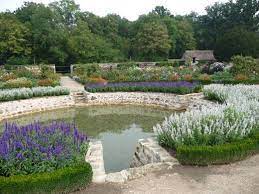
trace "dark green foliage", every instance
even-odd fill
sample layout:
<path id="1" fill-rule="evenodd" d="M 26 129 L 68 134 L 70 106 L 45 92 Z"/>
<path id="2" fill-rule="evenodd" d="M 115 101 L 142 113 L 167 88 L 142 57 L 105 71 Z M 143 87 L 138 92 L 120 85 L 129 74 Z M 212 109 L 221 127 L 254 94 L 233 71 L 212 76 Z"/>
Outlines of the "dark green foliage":
<path id="1" fill-rule="evenodd" d="M 68 193 L 85 187 L 91 182 L 93 173 L 91 167 L 89 163 L 83 163 L 81 164 L 77 164 L 73 166 L 63 168 L 50 173 L 44 173 L 27 175 L 23 175 L 7 177 L 0 177 L 0 193 L 11 194 L 22 193 L 20 194 L 27 193 Z"/>
<path id="2" fill-rule="evenodd" d="M 256 32 L 249 31 L 241 27 L 236 27 L 221 35 L 221 37 L 217 40 L 215 50 L 216 57 L 217 55 L 220 60 L 229 60 L 234 55 L 239 55 L 248 56 L 259 57 L 259 34 Z"/>
<path id="3" fill-rule="evenodd" d="M 258 44 L 258 31 L 259 17 L 258 13 L 259 7 L 258 0 L 241 0 L 233 1 L 229 0 L 228 2 L 224 3 L 220 3 L 218 2 L 213 5 L 206 8 L 207 14 L 202 16 L 198 16 L 194 14 L 188 16 L 192 22 L 195 29 L 195 35 L 198 45 L 198 49 L 208 49 L 215 50 L 218 57 L 222 60 L 230 60 L 232 55 L 241 54 L 245 55 L 250 56 L 258 55 L 259 51 Z"/>
<path id="4" fill-rule="evenodd" d="M 120 70 L 126 70 L 130 68 L 138 67 L 139 65 L 137 63 L 131 62 L 127 62 L 129 63 L 120 63 L 117 65 L 117 69 Z"/>
<path id="5" fill-rule="evenodd" d="M 89 92 L 95 93 L 96 92 L 138 92 L 136 91 L 143 92 L 156 92 L 169 93 L 173 93 L 182 95 L 191 93 L 196 92 L 200 92 L 201 90 L 201 86 L 197 86 L 192 89 L 185 87 L 166 88 L 160 87 L 161 88 L 155 87 L 141 87 L 130 86 L 126 87 L 109 87 L 97 88 L 93 88 L 89 89 L 87 88 L 85 89 Z"/>
<path id="6" fill-rule="evenodd" d="M 135 21 L 130 21 L 115 14 L 109 14 L 103 17 L 100 17 L 89 12 L 83 12 L 74 0 L 58 0 L 47 5 L 31 2 L 26 2 L 22 6 L 12 13 L 8 12 L 0 13 L 0 64 L 20 64 L 18 65 L 43 63 L 50 64 L 56 64 L 61 66 L 78 63 L 103 62 L 118 62 L 134 60 L 139 61 L 145 60 L 150 61 L 166 60 L 169 58 L 181 58 L 185 50 L 200 49 L 207 49 L 214 50 L 220 60 L 229 60 L 233 55 L 240 54 L 257 57 L 259 52 L 258 34 L 259 18 L 258 13 L 259 7 L 258 0 L 245 0 L 229 1 L 225 3 L 216 3 L 206 9 L 207 13 L 204 15 L 198 15 L 194 13 L 184 16 L 173 16 L 168 9 L 162 6 L 157 6 L 149 13 L 141 16 Z"/>
<path id="7" fill-rule="evenodd" d="M 246 158 L 247 157 L 259 152 L 259 135 L 256 136 L 252 138 L 243 140 L 236 142 L 221 145 L 211 146 L 181 146 L 177 147 L 177 156 L 176 156 L 180 163 L 184 165 L 202 165 L 222 164 L 226 164 L 241 160 Z"/>
<path id="8" fill-rule="evenodd" d="M 235 75 L 238 74 L 243 74 L 249 76 L 254 75 L 252 74 L 257 75 L 259 76 L 259 64 L 254 58 L 250 57 L 237 56 L 233 56 L 231 59 L 233 66 L 231 70 Z"/>

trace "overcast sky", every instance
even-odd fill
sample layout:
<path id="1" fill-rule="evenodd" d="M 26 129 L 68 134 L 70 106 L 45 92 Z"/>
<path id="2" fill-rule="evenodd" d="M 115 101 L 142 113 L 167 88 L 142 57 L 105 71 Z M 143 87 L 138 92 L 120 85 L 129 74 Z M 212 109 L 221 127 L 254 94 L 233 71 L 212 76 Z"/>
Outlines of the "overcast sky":
<path id="1" fill-rule="evenodd" d="M 100 16 L 104 16 L 110 13 L 115 13 L 130 20 L 136 20 L 139 15 L 149 13 L 156 5 L 162 5 L 169 9 L 173 14 L 182 14 L 180 15 L 191 13 L 189 12 L 194 11 L 200 14 L 205 13 L 205 7 L 212 4 L 216 2 L 226 2 L 229 0 L 75 0 L 76 3 L 80 5 L 81 10 L 93 12 L 95 14 Z M 24 0 L 0 0 L 0 11 L 8 10 L 13 11 L 19 7 L 23 4 Z M 55 0 L 26 0 L 30 1 L 47 4 Z"/>

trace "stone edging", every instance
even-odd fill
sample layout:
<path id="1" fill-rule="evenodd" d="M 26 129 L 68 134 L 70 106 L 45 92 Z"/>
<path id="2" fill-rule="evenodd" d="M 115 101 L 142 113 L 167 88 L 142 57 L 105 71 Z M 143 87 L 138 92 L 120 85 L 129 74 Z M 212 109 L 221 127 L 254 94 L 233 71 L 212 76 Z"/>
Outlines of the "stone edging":
<path id="1" fill-rule="evenodd" d="M 104 105 L 117 105 L 121 104 L 138 105 L 150 106 L 163 108 L 181 111 L 199 108 L 201 106 L 209 106 L 213 105 L 213 103 L 203 99 L 203 93 L 197 93 L 184 95 L 180 95 L 164 93 L 155 93 L 133 92 L 126 92 L 104 93 L 94 93 L 80 92 L 78 97 L 73 93 L 69 96 L 60 96 L 48 97 L 36 98 L 6 102 L 0 102 L 0 121 L 4 119 L 11 118 L 24 115 L 43 111 L 52 110 L 74 106 L 81 106 Z"/>
<path id="2" fill-rule="evenodd" d="M 151 138 L 147 138 L 149 139 L 140 139 L 138 142 L 134 156 L 130 166 L 133 167 L 137 167 L 152 163 L 170 162 L 175 164 L 179 164 L 177 159 L 176 159 L 169 154 L 166 150 L 159 145 L 155 139 Z"/>
<path id="3" fill-rule="evenodd" d="M 158 170 L 166 169 L 170 169 L 174 166 L 179 164 L 175 158 L 168 154 L 168 152 L 156 143 L 155 139 L 149 138 L 147 139 L 140 139 L 136 149 L 135 156 L 131 165 L 133 168 L 126 169 L 119 172 L 111 173 L 107 174 L 105 173 L 103 157 L 103 149 L 101 141 L 94 142 L 90 142 L 89 149 L 86 155 L 85 160 L 90 163 L 93 169 L 93 182 L 96 183 L 110 182 L 115 183 L 122 183 L 134 179 L 138 178 L 144 175 L 148 172 L 152 172 Z"/>
<path id="4" fill-rule="evenodd" d="M 90 142 L 89 144 L 89 148 L 85 157 L 85 161 L 90 163 L 91 167 L 92 165 L 93 175 L 93 180 L 91 180 L 95 183 L 100 183 L 105 182 L 106 175 L 104 167 L 103 152 L 103 147 L 101 141 L 97 141 L 93 142 Z"/>
<path id="5" fill-rule="evenodd" d="M 4 102 L 0 103 L 0 121 L 5 119 L 12 118 L 28 114 L 36 113 L 38 112 L 54 110 L 63 108 L 67 108 L 76 105 L 72 96 L 66 96 L 68 95 L 65 96 L 58 96 L 46 97 L 36 98 L 21 100 Z"/>

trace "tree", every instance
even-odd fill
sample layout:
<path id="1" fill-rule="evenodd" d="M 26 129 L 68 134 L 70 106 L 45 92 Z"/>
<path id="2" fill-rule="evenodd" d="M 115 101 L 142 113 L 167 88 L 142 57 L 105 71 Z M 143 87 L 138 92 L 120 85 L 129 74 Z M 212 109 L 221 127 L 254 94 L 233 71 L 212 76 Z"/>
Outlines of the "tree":
<path id="1" fill-rule="evenodd" d="M 177 33 L 175 51 L 174 58 L 178 58 L 182 57 L 182 56 L 186 49 L 187 50 L 192 50 L 196 48 L 196 41 L 194 37 L 194 32 L 191 23 L 186 19 L 178 19 L 177 24 L 176 22 L 177 29 Z"/>
<path id="2" fill-rule="evenodd" d="M 62 0 L 54 2 L 50 4 L 49 5 L 50 9 L 52 9 L 55 14 L 57 14 L 60 20 L 60 23 L 63 24 L 71 30 L 71 29 L 76 23 L 77 17 L 77 13 L 78 15 L 80 11 L 79 7 L 80 6 L 76 4 L 74 0 Z"/>
<path id="3" fill-rule="evenodd" d="M 214 49 L 217 41 L 226 31 L 235 27 L 236 26 L 242 26 L 248 30 L 255 32 L 259 30 L 259 4 L 258 0 L 238 0 L 234 1 L 230 0 L 229 2 L 225 3 L 216 3 L 212 6 L 206 8 L 207 14 L 199 17 L 199 21 L 198 22 L 200 27 L 196 34 L 198 35 L 197 39 L 199 40 L 198 44 L 200 48 L 205 49 Z"/>
<path id="4" fill-rule="evenodd" d="M 229 61 L 232 56 L 236 55 L 251 56 L 256 58 L 259 57 L 259 34 L 255 32 L 249 31 L 242 27 L 238 26 L 234 28 L 229 30 L 222 35 L 217 41 L 215 51 L 216 57 L 217 55 L 219 59 Z"/>
<path id="5" fill-rule="evenodd" d="M 6 62 L 9 58 L 21 58 L 28 57 L 31 52 L 31 49 L 30 44 L 27 40 L 27 38 L 30 34 L 29 29 L 21 23 L 14 17 L 12 15 L 8 15 L 2 14 L 4 15 L 0 15 L 0 64 L 2 64 Z"/>
<path id="6" fill-rule="evenodd" d="M 154 14 L 156 14 L 160 16 L 160 17 L 171 16 L 171 14 L 170 10 L 169 10 L 163 6 L 156 6 L 154 10 L 151 12 Z"/>
<path id="7" fill-rule="evenodd" d="M 167 59 L 168 57 L 169 51 L 171 47 L 170 44 L 170 40 L 168 35 L 168 31 L 165 25 L 161 23 L 155 22 L 151 22 L 149 23 L 145 23 L 142 27 L 138 32 L 135 39 L 134 43 L 135 55 L 138 59 L 145 60 L 160 60 Z"/>
<path id="8" fill-rule="evenodd" d="M 76 28 L 72 31 L 71 35 L 68 42 L 69 45 L 70 55 L 73 58 L 72 62 L 77 63 L 86 63 L 103 62 L 107 62 L 116 61 L 120 60 L 119 51 L 115 49 L 111 48 L 113 47 L 103 39 L 97 35 L 92 34 L 89 29 L 86 23 L 82 21 L 79 21 Z"/>
<path id="9" fill-rule="evenodd" d="M 30 29 L 31 35 L 28 40 L 32 45 L 32 58 L 35 63 L 44 63 L 65 64 L 67 61 L 68 56 L 66 49 L 68 33 L 65 27 L 59 24 L 59 19 L 56 14 L 48 7 L 43 4 L 31 3 L 25 3 L 21 8 L 16 11 L 16 17 L 22 22 Z"/>

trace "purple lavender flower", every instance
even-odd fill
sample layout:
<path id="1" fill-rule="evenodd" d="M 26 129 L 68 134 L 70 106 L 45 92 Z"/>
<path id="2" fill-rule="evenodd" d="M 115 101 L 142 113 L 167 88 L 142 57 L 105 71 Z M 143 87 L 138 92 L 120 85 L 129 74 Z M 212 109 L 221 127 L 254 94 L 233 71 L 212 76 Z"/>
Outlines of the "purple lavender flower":
<path id="1" fill-rule="evenodd" d="M 5 127 L 3 132 L 0 136 L 0 162 L 4 164 L 12 161 L 16 164 L 12 164 L 22 169 L 17 169 L 17 173 L 22 173 L 26 174 L 38 172 L 42 172 L 42 162 L 51 168 L 60 168 L 67 165 L 68 162 L 73 162 L 77 158 L 82 157 L 82 161 L 84 157 L 80 155 L 81 151 L 80 149 L 86 146 L 82 146 L 87 140 L 87 136 L 83 134 L 76 128 L 75 124 L 66 123 L 62 122 L 54 122 L 48 125 L 43 125 L 36 121 L 28 125 L 20 126 L 14 123 L 5 123 Z M 3 165 L 7 168 L 1 167 L 0 170 L 0 176 L 10 176 L 10 173 L 14 173 L 8 168 L 8 165 Z M 29 168 L 23 165 L 26 161 L 29 166 L 33 164 L 33 168 Z M 23 161 L 23 163 L 19 162 Z"/>
<path id="2" fill-rule="evenodd" d="M 197 86 L 199 84 L 196 82 L 178 81 L 173 82 L 165 81 L 157 81 L 155 82 L 117 82 L 105 84 L 96 83 L 88 84 L 85 86 L 86 90 L 89 89 L 108 88 L 106 87 L 112 88 L 131 87 L 141 87 L 164 88 L 170 88 L 185 87 L 191 89 Z"/>

